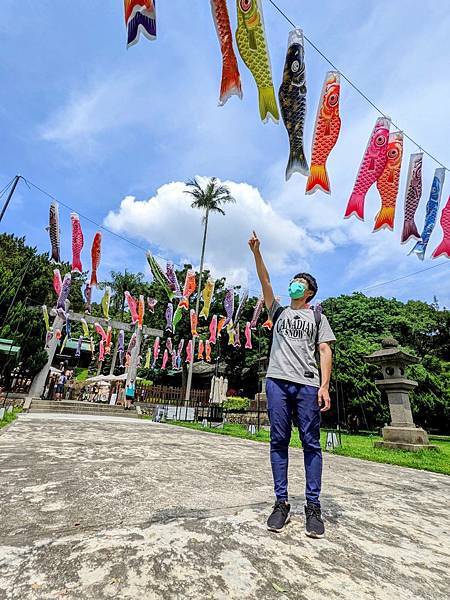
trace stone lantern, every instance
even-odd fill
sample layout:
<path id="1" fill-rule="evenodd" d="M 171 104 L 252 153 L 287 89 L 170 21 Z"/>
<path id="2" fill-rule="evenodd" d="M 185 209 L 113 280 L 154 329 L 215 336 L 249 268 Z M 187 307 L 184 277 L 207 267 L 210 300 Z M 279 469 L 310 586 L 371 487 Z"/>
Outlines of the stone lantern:
<path id="1" fill-rule="evenodd" d="M 366 357 L 367 362 L 378 365 L 381 369 L 383 374 L 383 379 L 375 381 L 376 386 L 387 394 L 391 418 L 391 424 L 382 429 L 383 441 L 375 442 L 375 446 L 413 451 L 435 448 L 429 444 L 427 431 L 414 425 L 409 398 L 409 391 L 417 387 L 418 383 L 405 377 L 405 369 L 407 365 L 419 363 L 420 359 L 402 350 L 396 340 L 392 338 L 382 340 L 382 348 Z"/>

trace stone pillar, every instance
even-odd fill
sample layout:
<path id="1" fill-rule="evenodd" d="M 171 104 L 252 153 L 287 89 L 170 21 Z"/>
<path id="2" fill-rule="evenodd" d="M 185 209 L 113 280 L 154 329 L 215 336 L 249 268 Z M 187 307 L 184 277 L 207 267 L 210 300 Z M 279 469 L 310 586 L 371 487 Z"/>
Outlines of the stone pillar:
<path id="1" fill-rule="evenodd" d="M 35 398 L 39 398 L 44 394 L 45 385 L 56 351 L 58 345 L 58 341 L 54 334 L 49 343 L 48 348 L 46 348 L 48 359 L 46 364 L 34 378 L 30 389 L 29 396 Z M 52 326 L 55 333 L 57 329 L 62 329 L 64 322 L 60 316 L 56 315 Z"/>
<path id="2" fill-rule="evenodd" d="M 115 343 L 112 357 L 110 369 L 109 375 L 114 375 L 115 368 L 117 360 L 118 352 L 118 339 L 116 339 L 116 343 Z"/>
<path id="3" fill-rule="evenodd" d="M 142 330 L 137 326 L 135 331 L 136 335 L 136 342 L 135 346 L 132 351 L 131 356 L 131 363 L 127 375 L 126 384 L 127 388 L 132 380 L 136 385 L 136 380 L 138 364 L 138 360 L 140 353 L 142 337 Z"/>
<path id="4" fill-rule="evenodd" d="M 368 362 L 379 365 L 383 374 L 383 379 L 374 381 L 380 391 L 384 391 L 387 395 L 391 418 L 391 423 L 382 429 L 383 441 L 375 442 L 375 446 L 380 447 L 415 451 L 433 448 L 429 443 L 427 432 L 421 428 L 415 426 L 412 415 L 409 397 L 409 392 L 417 386 L 417 382 L 408 379 L 404 376 L 406 365 L 420 362 L 420 359 L 403 351 L 396 340 L 389 338 L 382 341 L 382 349 L 375 352 L 366 358 Z"/>

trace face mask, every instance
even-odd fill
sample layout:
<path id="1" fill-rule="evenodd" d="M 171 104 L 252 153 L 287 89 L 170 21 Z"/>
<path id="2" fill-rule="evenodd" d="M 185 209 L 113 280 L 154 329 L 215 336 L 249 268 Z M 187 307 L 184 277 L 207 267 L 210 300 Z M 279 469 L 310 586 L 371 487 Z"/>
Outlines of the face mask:
<path id="1" fill-rule="evenodd" d="M 306 291 L 306 286 L 298 281 L 294 281 L 290 283 L 289 288 L 289 294 L 292 299 L 299 299 L 303 297 Z"/>

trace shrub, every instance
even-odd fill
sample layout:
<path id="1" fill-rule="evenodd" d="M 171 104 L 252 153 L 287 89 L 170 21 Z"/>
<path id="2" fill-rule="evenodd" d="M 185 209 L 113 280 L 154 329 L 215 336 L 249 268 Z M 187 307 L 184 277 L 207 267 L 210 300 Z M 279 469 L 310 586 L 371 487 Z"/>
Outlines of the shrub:
<path id="1" fill-rule="evenodd" d="M 244 398 L 240 397 L 230 396 L 223 404 L 223 409 L 230 411 L 236 411 L 236 412 L 249 410 L 250 406 L 250 398 Z"/>

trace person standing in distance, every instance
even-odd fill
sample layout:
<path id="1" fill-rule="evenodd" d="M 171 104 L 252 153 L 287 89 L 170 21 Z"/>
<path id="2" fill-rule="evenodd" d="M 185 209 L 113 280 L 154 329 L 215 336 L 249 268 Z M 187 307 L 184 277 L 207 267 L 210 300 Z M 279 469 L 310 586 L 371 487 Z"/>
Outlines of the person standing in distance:
<path id="1" fill-rule="evenodd" d="M 329 387 L 332 367 L 332 354 L 330 343 L 336 339 L 326 317 L 306 307 L 316 294 L 318 289 L 316 279 L 308 273 L 299 273 L 292 278 L 289 285 L 290 306 L 283 309 L 275 299 L 268 271 L 263 261 L 258 236 L 254 233 L 248 244 L 254 255 L 257 273 L 262 286 L 265 303 L 273 323 L 273 339 L 267 374 L 266 389 L 270 427 L 270 454 L 276 500 L 267 524 L 269 531 L 279 532 L 290 520 L 290 505 L 288 501 L 288 451 L 291 435 L 292 416 L 298 425 L 303 448 L 306 485 L 305 532 L 308 537 L 323 538 L 326 530 L 322 519 L 320 501 L 322 470 L 322 454 L 320 442 L 320 413 L 330 409 Z M 317 348 L 320 354 L 320 377 L 315 356 Z"/>

